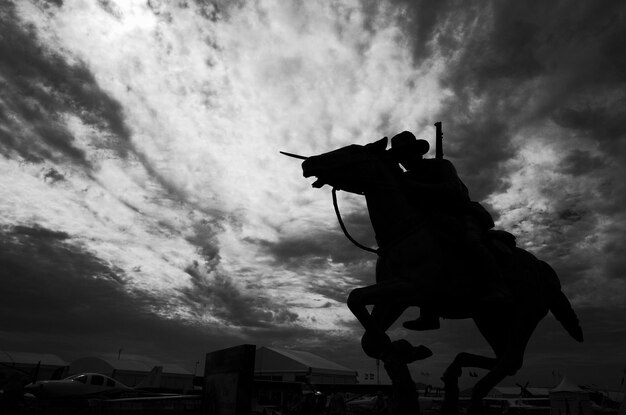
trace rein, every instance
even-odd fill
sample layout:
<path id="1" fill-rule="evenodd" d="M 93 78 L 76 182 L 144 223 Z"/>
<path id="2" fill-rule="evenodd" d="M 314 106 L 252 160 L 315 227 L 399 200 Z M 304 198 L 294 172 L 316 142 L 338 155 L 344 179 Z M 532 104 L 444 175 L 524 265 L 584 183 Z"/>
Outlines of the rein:
<path id="1" fill-rule="evenodd" d="M 348 239 L 352 243 L 359 248 L 368 252 L 374 253 L 380 255 L 380 248 L 376 249 L 364 246 L 355 240 L 349 233 L 346 228 L 341 216 L 338 205 L 336 193 L 338 188 L 333 187 L 332 192 L 333 204 L 338 221 L 342 230 L 344 234 Z"/>

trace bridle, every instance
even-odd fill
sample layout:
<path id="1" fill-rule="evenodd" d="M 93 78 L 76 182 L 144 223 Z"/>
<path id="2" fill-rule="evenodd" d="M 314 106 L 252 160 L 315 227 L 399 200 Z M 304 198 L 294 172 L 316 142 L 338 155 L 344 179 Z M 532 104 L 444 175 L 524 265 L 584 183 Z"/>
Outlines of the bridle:
<path id="1" fill-rule="evenodd" d="M 368 252 L 377 254 L 378 256 L 382 256 L 392 248 L 413 234 L 421 229 L 421 225 L 417 224 L 407 229 L 402 233 L 384 246 L 376 248 L 371 248 L 364 245 L 355 240 L 349 233 L 341 217 L 338 205 L 336 192 L 341 189 L 334 187 L 332 189 L 332 196 L 334 209 L 340 226 L 346 238 L 356 246 L 361 249 Z M 382 186 L 388 188 L 396 188 L 396 186 L 390 186 L 386 184 L 376 183 L 376 185 Z"/>
<path id="2" fill-rule="evenodd" d="M 332 194 L 333 204 L 338 221 L 341 228 L 344 234 L 347 238 L 352 243 L 359 248 L 368 252 L 374 253 L 380 256 L 381 248 L 376 249 L 365 246 L 361 244 L 352 237 L 349 233 L 341 217 L 338 205 L 337 196 L 336 194 L 338 189 L 334 186 L 332 189 Z"/>

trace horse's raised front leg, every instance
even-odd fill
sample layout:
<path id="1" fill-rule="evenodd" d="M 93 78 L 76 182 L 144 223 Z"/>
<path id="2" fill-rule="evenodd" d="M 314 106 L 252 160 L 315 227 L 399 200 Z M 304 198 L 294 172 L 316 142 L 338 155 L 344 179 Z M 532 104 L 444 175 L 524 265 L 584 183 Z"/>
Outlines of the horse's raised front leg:
<path id="1" fill-rule="evenodd" d="M 403 305 L 393 304 L 376 304 L 372 309 L 370 316 L 372 323 L 377 331 L 366 331 L 362 338 L 361 344 L 363 349 L 367 355 L 373 358 L 380 359 L 382 352 L 391 345 L 391 341 L 385 333 L 398 318 L 400 317 L 407 307 Z"/>
<path id="2" fill-rule="evenodd" d="M 376 359 L 381 359 L 384 351 L 390 351 L 405 363 L 409 363 L 429 357 L 433 354 L 426 346 L 413 347 L 407 340 L 399 340 L 392 343 L 390 339 L 385 332 L 400 316 L 408 306 L 416 304 L 415 286 L 411 283 L 400 280 L 386 280 L 370 286 L 353 290 L 348 297 L 348 307 L 362 324 L 366 331 L 362 339 L 362 347 L 367 355 Z M 365 306 L 374 304 L 371 315 Z"/>
<path id="3" fill-rule="evenodd" d="M 365 287 L 353 289 L 348 296 L 347 303 L 348 307 L 362 325 L 366 331 L 376 332 L 381 330 L 380 322 L 373 319 L 366 306 L 371 305 L 384 305 L 396 307 L 406 307 L 416 304 L 416 296 L 414 284 L 403 280 L 387 280 Z"/>
<path id="4" fill-rule="evenodd" d="M 409 305 L 415 304 L 415 288 L 413 284 L 402 280 L 386 280 L 370 286 L 355 289 L 350 293 L 347 303 L 349 308 L 365 329 L 365 333 L 362 340 L 362 346 L 368 356 L 379 359 L 382 352 L 390 346 L 391 342 L 385 332 Z M 372 314 L 365 308 L 369 305 L 375 305 Z"/>
<path id="5" fill-rule="evenodd" d="M 462 373 L 462 368 L 467 367 L 471 367 L 492 370 L 498 362 L 497 359 L 468 353 L 459 353 L 445 371 L 442 377 L 445 388 L 445 393 L 442 405 L 442 415 L 454 415 L 458 414 L 458 405 L 459 391 L 458 380 Z"/>

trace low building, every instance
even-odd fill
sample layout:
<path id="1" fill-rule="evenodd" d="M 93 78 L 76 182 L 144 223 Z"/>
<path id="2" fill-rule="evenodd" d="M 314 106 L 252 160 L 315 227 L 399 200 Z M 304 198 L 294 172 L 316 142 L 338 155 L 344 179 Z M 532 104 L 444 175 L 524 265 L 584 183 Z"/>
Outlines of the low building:
<path id="1" fill-rule="evenodd" d="M 357 372 L 353 370 L 308 352 L 268 347 L 261 347 L 256 350 L 254 375 L 256 380 L 309 383 L 314 385 L 321 384 L 357 384 Z"/>
<path id="2" fill-rule="evenodd" d="M 6 352 L 0 352 L 0 385 L 12 377 L 17 376 L 25 380 L 48 380 L 54 378 L 60 378 L 65 374 L 68 363 L 59 357 L 53 354 L 39 353 L 15 352 Z"/>

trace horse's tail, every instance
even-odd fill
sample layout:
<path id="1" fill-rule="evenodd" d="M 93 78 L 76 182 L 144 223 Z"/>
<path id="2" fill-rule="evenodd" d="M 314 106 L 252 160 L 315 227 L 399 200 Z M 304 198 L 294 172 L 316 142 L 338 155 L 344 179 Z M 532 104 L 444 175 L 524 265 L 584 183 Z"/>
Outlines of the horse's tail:
<path id="1" fill-rule="evenodd" d="M 555 317 L 563 326 L 570 335 L 576 340 L 580 342 L 584 341 L 583 333 L 578 318 L 565 294 L 560 289 L 553 293 L 550 306 L 550 310 Z"/>
<path id="2" fill-rule="evenodd" d="M 583 332 L 578 317 L 572 307 L 570 302 L 561 289 L 560 283 L 557 275 L 553 268 L 541 260 L 548 273 L 556 283 L 552 288 L 549 300 L 549 306 L 550 310 L 554 316 L 562 325 L 569 334 L 572 337 L 579 342 L 584 342 Z"/>

